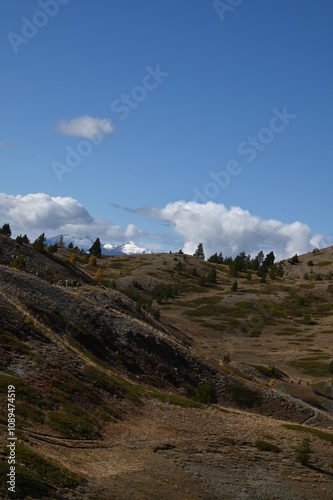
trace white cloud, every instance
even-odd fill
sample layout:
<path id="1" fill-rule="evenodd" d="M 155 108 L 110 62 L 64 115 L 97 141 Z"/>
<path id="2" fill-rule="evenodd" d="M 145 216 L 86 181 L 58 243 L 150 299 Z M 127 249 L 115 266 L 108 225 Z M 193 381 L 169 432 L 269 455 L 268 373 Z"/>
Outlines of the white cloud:
<path id="1" fill-rule="evenodd" d="M 132 237 L 144 234 L 135 225 L 131 224 L 124 228 L 116 225 L 111 225 L 108 221 L 92 217 L 85 207 L 76 200 L 70 197 L 52 197 L 43 193 L 13 196 L 0 193 L 0 220 L 10 224 L 14 236 L 21 234 L 27 234 L 32 241 L 34 239 L 43 232 L 49 237 L 61 234 L 69 234 L 82 237 L 87 236 L 94 238 L 98 236 L 104 242 L 123 242 L 130 237 Z"/>
<path id="2" fill-rule="evenodd" d="M 56 130 L 63 135 L 76 137 L 90 139 L 94 139 L 98 138 L 102 135 L 106 134 L 110 134 L 116 130 L 112 123 L 110 119 L 104 118 L 95 118 L 88 115 L 84 115 L 68 121 L 64 119 L 59 120 L 56 126 Z"/>
<path id="3" fill-rule="evenodd" d="M 193 254 L 199 242 L 203 243 L 206 257 L 221 251 L 224 256 L 234 256 L 243 251 L 254 256 L 262 249 L 265 253 L 273 250 L 277 260 L 290 257 L 296 253 L 301 254 L 313 249 L 331 245 L 332 241 L 326 236 L 312 233 L 308 225 L 298 222 L 287 224 L 276 220 L 260 218 L 239 207 L 226 208 L 223 204 L 178 201 L 169 204 L 163 208 L 149 207 L 129 211 L 148 217 L 152 217 L 173 229 L 176 233 L 149 234 L 131 223 L 124 227 L 112 224 L 105 220 L 93 217 L 84 206 L 72 197 L 53 197 L 42 193 L 13 196 L 0 193 L 0 225 L 9 222 L 14 236 L 26 233 L 32 241 L 43 232 L 49 237 L 64 234 L 82 237 L 100 238 L 102 242 L 123 243 L 130 239 L 140 239 L 140 245 L 153 251 L 178 250 L 181 246 L 186 253 Z"/>
<path id="4" fill-rule="evenodd" d="M 308 225 L 298 222 L 288 224 L 272 219 L 262 219 L 239 207 L 232 207 L 228 209 L 222 204 L 218 204 L 211 202 L 204 204 L 194 202 L 176 201 L 161 209 L 147 207 L 137 212 L 139 213 L 156 218 L 171 225 L 174 229 L 184 240 L 184 253 L 193 254 L 199 242 L 203 242 L 206 258 L 216 252 L 222 251 L 224 256 L 234 256 L 242 251 L 255 255 L 261 250 L 274 251 L 276 258 L 281 259 L 290 257 L 296 253 L 300 254 L 309 251 L 316 246 L 321 247 L 331 244 L 328 239 L 322 235 L 313 235 Z"/>

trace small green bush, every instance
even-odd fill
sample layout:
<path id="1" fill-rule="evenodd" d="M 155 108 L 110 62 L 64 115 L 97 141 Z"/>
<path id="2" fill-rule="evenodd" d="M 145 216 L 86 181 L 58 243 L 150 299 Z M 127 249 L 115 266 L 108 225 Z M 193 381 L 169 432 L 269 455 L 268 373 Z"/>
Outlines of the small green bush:
<path id="1" fill-rule="evenodd" d="M 196 399 L 202 403 L 207 404 L 212 404 L 217 402 L 217 398 L 215 388 L 213 383 L 211 379 L 208 379 L 205 383 L 195 390 L 195 399 Z"/>
<path id="2" fill-rule="evenodd" d="M 296 455 L 296 460 L 300 462 L 301 464 L 305 466 L 309 464 L 309 459 L 311 451 L 310 446 L 310 440 L 309 438 L 305 438 L 302 442 L 295 450 Z"/>
<path id="3" fill-rule="evenodd" d="M 26 266 L 26 264 L 24 260 L 23 256 L 18 256 L 16 259 L 15 257 L 11 263 L 10 267 L 15 268 L 19 270 L 23 270 Z"/>
<path id="4" fill-rule="evenodd" d="M 222 362 L 223 360 L 223 364 L 229 364 L 231 361 L 230 353 L 226 353 L 228 354 L 224 355 Z"/>

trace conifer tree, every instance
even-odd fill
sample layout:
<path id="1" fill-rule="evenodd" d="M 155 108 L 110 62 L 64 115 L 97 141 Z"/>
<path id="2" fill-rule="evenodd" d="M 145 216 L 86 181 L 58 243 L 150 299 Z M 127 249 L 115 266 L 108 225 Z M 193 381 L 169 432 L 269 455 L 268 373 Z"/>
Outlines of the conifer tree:
<path id="1" fill-rule="evenodd" d="M 1 234 L 7 237 L 11 237 L 12 232 L 9 224 L 7 223 L 5 223 L 0 230 L 0 234 Z"/>
<path id="2" fill-rule="evenodd" d="M 102 257 L 101 246 L 100 239 L 98 238 L 97 237 L 94 243 L 89 250 L 90 255 L 92 255 L 98 258 Z"/>
<path id="3" fill-rule="evenodd" d="M 199 258 L 204 260 L 205 258 L 204 250 L 203 248 L 203 244 L 201 243 L 200 242 L 194 254 L 193 255 Z"/>

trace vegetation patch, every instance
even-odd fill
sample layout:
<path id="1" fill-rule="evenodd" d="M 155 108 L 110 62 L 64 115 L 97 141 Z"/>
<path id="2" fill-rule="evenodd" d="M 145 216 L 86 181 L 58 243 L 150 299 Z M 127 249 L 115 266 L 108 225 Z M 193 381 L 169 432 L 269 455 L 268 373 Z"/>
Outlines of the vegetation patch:
<path id="1" fill-rule="evenodd" d="M 256 440 L 254 444 L 256 448 L 260 451 L 267 452 L 273 452 L 277 453 L 281 451 L 279 447 L 272 443 L 264 440 Z"/>
<path id="2" fill-rule="evenodd" d="M 160 392 L 151 391 L 147 391 L 143 394 L 147 397 L 150 397 L 169 404 L 180 406 L 186 408 L 190 407 L 193 408 L 204 408 L 203 404 L 199 402 L 192 399 L 185 398 L 178 395 Z"/>
<path id="3" fill-rule="evenodd" d="M 82 477 L 69 471 L 57 462 L 48 458 L 44 457 L 22 444 L 16 443 L 16 455 L 17 459 L 16 468 L 16 481 L 15 498 L 51 498 L 60 499 L 64 497 L 57 491 L 61 488 L 74 488 L 85 481 Z M 8 474 L 8 465 L 6 461 L 0 461 L 1 490 L 4 495 L 7 493 L 6 474 Z"/>
<path id="4" fill-rule="evenodd" d="M 287 376 L 286 374 L 274 366 L 268 366 L 268 367 L 261 365 L 252 365 L 257 371 L 266 377 L 271 378 L 282 379 Z"/>
<path id="5" fill-rule="evenodd" d="M 95 439 L 101 437 L 100 428 L 96 420 L 96 416 L 91 415 L 81 407 L 68 402 L 62 408 L 56 411 L 50 410 L 46 412 L 46 422 L 49 427 L 56 432 L 67 438 L 78 439 Z"/>
<path id="6" fill-rule="evenodd" d="M 311 427 L 295 424 L 283 424 L 281 425 L 287 429 L 294 430 L 306 433 L 309 433 L 324 441 L 326 441 L 330 443 L 333 443 L 333 434 Z"/>
<path id="7" fill-rule="evenodd" d="M 217 403 L 217 397 L 214 385 L 211 379 L 208 379 L 205 383 L 195 390 L 195 399 L 202 403 L 206 404 L 210 404 Z"/>
<path id="8" fill-rule="evenodd" d="M 295 331 L 287 330 L 280 330 L 274 333 L 276 334 L 274 335 L 279 336 L 291 336 L 295 335 L 296 332 Z"/>
<path id="9" fill-rule="evenodd" d="M 332 264 L 332 261 L 323 261 L 316 264 L 319 267 L 324 267 L 328 266 Z"/>
<path id="10" fill-rule="evenodd" d="M 226 389 L 228 393 L 231 397 L 234 402 L 239 406 L 245 408 L 251 408 L 261 403 L 262 399 L 260 394 L 256 391 L 236 382 L 226 384 Z"/>
<path id="11" fill-rule="evenodd" d="M 0 342 L 6 349 L 10 350 L 11 353 L 14 353 L 24 355 L 31 357 L 33 357 L 34 356 L 31 350 L 25 343 L 18 339 L 15 335 L 11 334 L 7 334 L 2 332 L 0 332 Z"/>
<path id="12" fill-rule="evenodd" d="M 304 358 L 292 363 L 297 367 L 306 375 L 310 375 L 316 377 L 326 377 L 330 375 L 330 363 L 324 362 L 323 359 L 330 357 L 326 355 L 320 355 L 322 356 Z M 300 340 L 302 339 L 297 339 Z"/>

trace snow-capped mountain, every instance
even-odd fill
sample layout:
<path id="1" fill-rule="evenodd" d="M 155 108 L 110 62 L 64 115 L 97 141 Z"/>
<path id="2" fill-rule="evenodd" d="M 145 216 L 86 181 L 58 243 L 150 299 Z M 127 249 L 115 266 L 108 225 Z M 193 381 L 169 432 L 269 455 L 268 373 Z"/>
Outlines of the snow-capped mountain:
<path id="1" fill-rule="evenodd" d="M 144 254 L 148 254 L 152 253 L 147 249 L 137 245 L 132 241 L 127 242 L 123 244 L 101 243 L 102 253 L 104 255 L 125 255 Z M 65 248 L 71 243 L 72 243 L 74 247 L 78 247 L 81 251 L 82 248 L 84 252 L 88 252 L 95 240 L 88 236 L 82 237 L 74 236 L 67 234 L 62 235 Z M 48 245 L 53 245 L 59 241 L 61 235 L 58 235 L 53 237 L 47 238 L 46 243 Z"/>
<path id="2" fill-rule="evenodd" d="M 151 252 L 147 249 L 137 246 L 133 241 L 129 241 L 125 243 L 120 245 L 105 243 L 107 244 L 102 244 L 102 253 L 105 255 L 120 255 L 124 254 L 128 255 L 141 254 L 150 254 Z"/>

